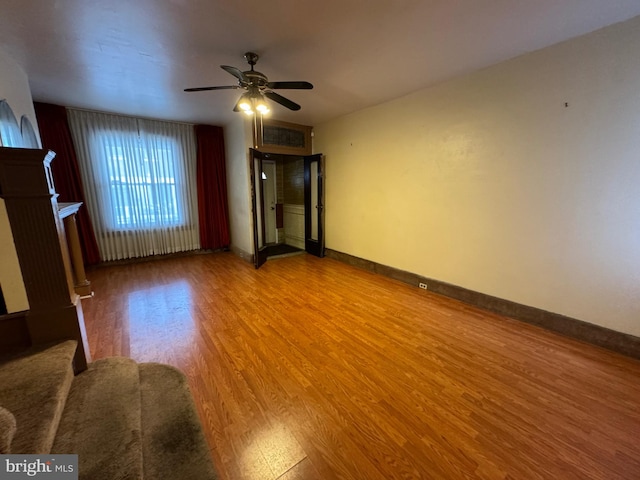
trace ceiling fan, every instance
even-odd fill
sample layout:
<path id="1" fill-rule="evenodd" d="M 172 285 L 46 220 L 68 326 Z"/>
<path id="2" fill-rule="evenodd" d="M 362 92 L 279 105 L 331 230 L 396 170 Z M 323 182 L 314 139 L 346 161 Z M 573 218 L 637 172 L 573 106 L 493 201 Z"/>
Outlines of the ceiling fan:
<path id="1" fill-rule="evenodd" d="M 253 69 L 259 58 L 258 54 L 251 52 L 246 52 L 244 57 L 250 66 L 250 70 L 244 72 L 235 67 L 224 65 L 220 67 L 238 79 L 238 85 L 188 88 L 183 91 L 188 92 L 231 89 L 242 89 L 246 91 L 240 98 L 232 111 L 243 111 L 250 115 L 256 112 L 261 113 L 269 113 L 269 108 L 264 99 L 265 97 L 291 110 L 297 111 L 301 108 L 298 104 L 273 91 L 279 89 L 312 89 L 314 85 L 305 81 L 291 81 L 269 82 L 267 76 Z"/>

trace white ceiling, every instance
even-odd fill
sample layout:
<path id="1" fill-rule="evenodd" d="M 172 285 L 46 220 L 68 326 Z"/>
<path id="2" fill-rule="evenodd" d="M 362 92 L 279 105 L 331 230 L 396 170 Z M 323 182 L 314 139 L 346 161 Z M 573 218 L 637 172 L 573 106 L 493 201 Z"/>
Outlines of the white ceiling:
<path id="1" fill-rule="evenodd" d="M 303 106 L 295 113 L 274 104 L 273 118 L 311 125 L 404 95 L 429 85 L 640 15 L 640 0 L 191 0 L 0 0 L 0 47 L 26 68 L 34 99 L 64 105 L 141 116 L 221 125 L 240 114 L 231 111 L 240 93 L 236 90 L 183 93 L 185 87 L 235 84 L 235 78 L 218 67 L 221 63 L 248 70 L 242 54 L 253 50 L 262 56 L 256 68 L 272 80 L 307 80 L 316 86 L 310 91 L 281 90 L 277 91 Z"/>

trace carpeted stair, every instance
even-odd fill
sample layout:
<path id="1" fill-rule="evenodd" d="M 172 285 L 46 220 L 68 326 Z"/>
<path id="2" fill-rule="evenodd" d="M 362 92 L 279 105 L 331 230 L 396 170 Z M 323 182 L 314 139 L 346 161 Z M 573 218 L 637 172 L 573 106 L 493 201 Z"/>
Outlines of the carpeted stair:
<path id="1" fill-rule="evenodd" d="M 217 478 L 211 460 L 210 454 L 186 380 L 182 373 L 170 366 L 151 363 L 139 364 L 128 358 L 112 358 L 95 361 L 85 372 L 73 377 L 72 361 L 76 346 L 75 342 L 69 341 L 0 360 L 0 453 L 78 454 L 80 480 L 159 480 L 164 479 L 205 480 Z"/>

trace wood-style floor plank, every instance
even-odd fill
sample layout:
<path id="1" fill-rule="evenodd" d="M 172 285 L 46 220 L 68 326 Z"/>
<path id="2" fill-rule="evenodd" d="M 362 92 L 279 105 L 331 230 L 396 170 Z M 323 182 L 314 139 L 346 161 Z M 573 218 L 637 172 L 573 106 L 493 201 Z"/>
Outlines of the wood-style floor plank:
<path id="1" fill-rule="evenodd" d="M 82 302 L 91 352 L 94 359 L 115 355 L 172 364 L 187 374 L 219 474 L 224 480 L 439 479 L 640 479 L 640 361 L 629 358 L 503 317 L 328 259 L 303 255 L 268 261 L 259 271 L 230 253 L 217 253 L 95 268 L 89 273 L 96 296 Z"/>

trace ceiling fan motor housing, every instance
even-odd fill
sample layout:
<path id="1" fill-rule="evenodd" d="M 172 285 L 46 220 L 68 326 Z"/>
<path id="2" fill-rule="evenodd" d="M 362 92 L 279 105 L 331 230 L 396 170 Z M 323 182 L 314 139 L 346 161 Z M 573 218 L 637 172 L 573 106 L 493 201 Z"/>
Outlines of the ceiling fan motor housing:
<path id="1" fill-rule="evenodd" d="M 268 80 L 266 76 L 260 72 L 255 71 L 251 70 L 249 71 L 243 72 L 244 76 L 247 78 L 249 85 L 257 87 L 263 89 L 267 87 Z"/>
<path id="2" fill-rule="evenodd" d="M 248 52 L 244 54 L 245 61 L 246 60 L 251 67 L 256 64 L 259 58 L 259 55 L 253 52 Z"/>

